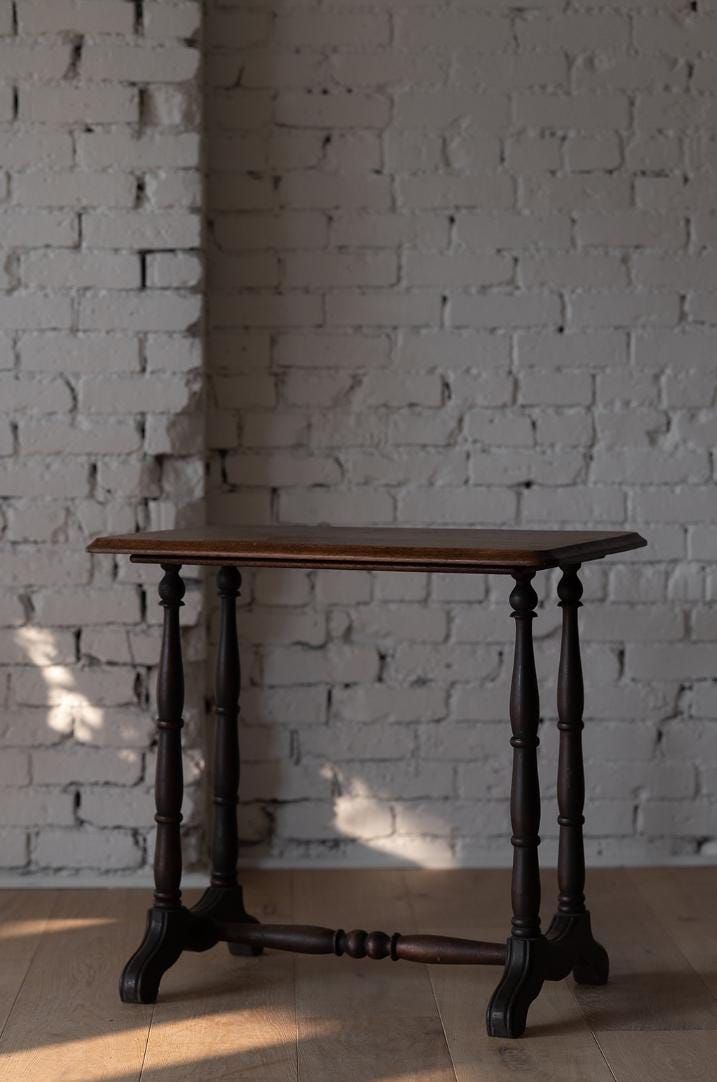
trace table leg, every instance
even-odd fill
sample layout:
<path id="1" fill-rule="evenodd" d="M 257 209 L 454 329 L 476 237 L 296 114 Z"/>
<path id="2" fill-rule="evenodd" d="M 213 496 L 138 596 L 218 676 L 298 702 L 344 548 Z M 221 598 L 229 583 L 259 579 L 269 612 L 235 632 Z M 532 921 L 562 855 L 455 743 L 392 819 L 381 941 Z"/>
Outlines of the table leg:
<path id="1" fill-rule="evenodd" d="M 240 770 L 240 759 L 238 730 L 240 679 L 240 663 L 236 619 L 236 603 L 241 587 L 241 575 L 234 566 L 223 566 L 217 574 L 217 588 L 220 601 L 220 627 L 216 672 L 216 712 L 214 756 L 213 802 L 214 808 L 211 853 L 211 885 L 191 912 L 196 915 L 224 922 L 252 923 L 256 920 L 245 911 L 242 888 L 237 881 L 238 842 L 237 811 Z M 230 953 L 238 955 L 255 955 L 261 953 L 261 948 L 240 943 L 229 943 Z"/>
<path id="2" fill-rule="evenodd" d="M 514 572 L 516 583 L 510 596 L 515 628 L 515 648 L 510 700 L 513 758 L 511 809 L 513 864 L 511 895 L 513 912 L 512 925 L 504 974 L 487 1007 L 487 1028 L 490 1036 L 517 1037 L 524 1032 L 529 1005 L 540 991 L 543 981 L 544 940 L 540 932 L 540 883 L 538 858 L 540 811 L 540 796 L 537 758 L 539 715 L 539 696 L 533 649 L 532 624 L 538 599 L 531 582 L 534 572 Z"/>
<path id="3" fill-rule="evenodd" d="M 558 591 L 562 613 L 562 633 L 558 683 L 558 727 L 560 735 L 558 773 L 559 836 L 558 881 L 559 890 L 557 911 L 547 935 L 552 941 L 570 936 L 578 956 L 572 971 L 578 983 L 603 984 L 608 979 L 609 961 L 604 948 L 593 939 L 590 927 L 590 918 L 585 906 L 585 866 L 583 836 L 585 789 L 582 742 L 584 694 L 578 622 L 578 615 L 583 589 L 579 576 L 580 564 L 563 566 Z"/>
<path id="4" fill-rule="evenodd" d="M 125 966 L 120 981 L 120 995 L 124 1002 L 154 1002 L 162 975 L 177 960 L 183 948 L 187 912 L 181 904 L 182 857 L 180 833 L 183 781 L 181 736 L 184 687 L 179 615 L 185 590 L 180 574 L 180 565 L 166 563 L 159 589 L 160 602 L 164 610 L 163 637 L 157 683 L 158 735 L 155 787 L 156 816 L 156 839 L 154 865 L 155 892 L 153 906 L 149 911 L 144 941 Z"/>

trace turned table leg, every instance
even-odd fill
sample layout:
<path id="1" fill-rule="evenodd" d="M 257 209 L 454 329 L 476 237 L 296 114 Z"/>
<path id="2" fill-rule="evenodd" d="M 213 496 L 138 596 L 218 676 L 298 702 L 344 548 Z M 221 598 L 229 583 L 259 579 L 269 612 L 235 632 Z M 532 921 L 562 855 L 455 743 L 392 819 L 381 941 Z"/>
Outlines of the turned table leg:
<path id="1" fill-rule="evenodd" d="M 585 866 L 583 836 L 585 790 L 582 741 L 584 696 L 578 618 L 583 589 L 579 576 L 580 564 L 564 566 L 558 587 L 559 603 L 562 610 L 562 632 L 557 695 L 558 727 L 560 736 L 557 791 L 559 808 L 558 907 L 547 936 L 553 940 L 568 936 L 574 940 L 577 958 L 572 972 L 579 983 L 602 984 L 607 980 L 609 968 L 608 954 L 592 937 L 589 914 L 585 907 Z"/>
<path id="2" fill-rule="evenodd" d="M 184 943 L 186 911 L 181 903 L 182 856 L 180 834 L 183 781 L 181 736 L 184 687 L 179 615 L 185 590 L 180 574 L 180 564 L 163 564 L 164 575 L 159 586 L 160 602 L 164 610 L 164 627 L 157 683 L 158 737 L 155 788 L 156 816 L 156 839 L 154 865 L 155 892 L 153 906 L 149 911 L 144 941 L 125 966 L 120 981 L 120 995 L 124 1002 L 155 1002 L 162 974 L 179 958 Z"/>
<path id="3" fill-rule="evenodd" d="M 238 841 L 237 812 L 240 770 L 238 723 L 239 716 L 240 664 L 236 617 L 236 605 L 241 586 L 241 575 L 234 566 L 224 566 L 217 572 L 217 588 L 220 601 L 220 623 L 216 670 L 213 806 L 214 810 L 211 851 L 211 885 L 191 912 L 214 920 L 248 924 L 255 921 L 244 909 L 243 892 L 237 880 Z M 231 954 L 250 955 L 261 953 L 261 947 L 240 943 L 229 943 Z"/>
<path id="4" fill-rule="evenodd" d="M 514 572 L 516 583 L 510 596 L 515 624 L 515 648 L 510 700 L 513 758 L 511 809 L 513 860 L 511 895 L 513 912 L 512 925 L 504 974 L 487 1007 L 487 1028 L 490 1036 L 517 1037 L 524 1032 L 529 1005 L 540 991 L 543 981 L 543 939 L 540 932 L 540 884 L 538 855 L 540 814 L 540 796 L 537 758 L 539 715 L 539 696 L 533 649 L 532 628 L 537 598 L 531 583 L 533 572 Z"/>

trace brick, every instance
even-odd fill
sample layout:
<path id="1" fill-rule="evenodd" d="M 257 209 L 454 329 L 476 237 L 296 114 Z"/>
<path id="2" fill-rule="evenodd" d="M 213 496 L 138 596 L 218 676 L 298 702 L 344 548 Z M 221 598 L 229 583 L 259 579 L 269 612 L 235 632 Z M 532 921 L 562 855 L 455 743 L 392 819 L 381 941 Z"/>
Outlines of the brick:
<path id="1" fill-rule="evenodd" d="M 484 255 L 460 254 L 442 255 L 408 251 L 406 255 L 405 268 L 406 283 L 410 286 L 443 286 L 447 288 L 455 286 L 474 286 L 503 284 L 511 280 L 513 272 L 512 259 L 503 255 Z"/>
<path id="2" fill-rule="evenodd" d="M 533 212 L 566 211 L 570 212 L 591 211 L 620 211 L 629 207 L 632 201 L 629 178 L 618 174 L 577 175 L 559 176 L 536 174 L 521 178 L 521 190 L 519 204 L 521 208 Z"/>
<path id="3" fill-rule="evenodd" d="M 11 121 L 13 118 L 14 108 L 13 91 L 11 87 L 7 86 L 0 86 L 0 121 Z M 3 198 L 5 198 L 5 185 L 3 179 Z"/>
<path id="4" fill-rule="evenodd" d="M 199 246 L 200 223 L 197 215 L 181 211 L 147 212 L 123 211 L 107 214 L 97 211 L 83 215 L 83 238 L 86 245 L 92 248 L 114 248 L 161 249 L 194 248 Z"/>
<path id="5" fill-rule="evenodd" d="M 453 795 L 453 771 L 450 764 L 424 764 L 408 761 L 400 763 L 388 762 L 364 763 L 359 772 L 354 770 L 350 771 L 341 768 L 337 771 L 340 783 L 346 796 L 362 797 L 367 790 L 379 800 L 389 792 L 399 792 L 404 799 L 439 798 Z"/>
<path id="6" fill-rule="evenodd" d="M 18 205 L 34 207 L 72 207 L 80 209 L 86 206 L 129 207 L 134 203 L 136 192 L 136 180 L 129 175 L 74 172 L 41 174 L 34 172 L 14 177 L 13 198 Z"/>
<path id="7" fill-rule="evenodd" d="M 534 14 L 532 18 L 521 21 L 517 29 L 519 47 L 531 49 L 545 47 L 556 49 L 563 48 L 571 52 L 593 51 L 602 49 L 610 53 L 626 48 L 629 42 L 630 26 L 628 19 L 622 16 L 611 14 L 577 14 L 553 16 L 546 14 Z"/>
<path id="8" fill-rule="evenodd" d="M 352 687 L 336 688 L 332 696 L 332 710 L 337 718 L 352 723 L 383 723 L 395 724 L 436 721 L 445 715 L 447 709 L 445 692 L 441 688 L 424 687 L 420 688 L 400 687 L 390 687 L 379 684 L 363 684 Z"/>
<path id="9" fill-rule="evenodd" d="M 279 520 L 285 522 L 297 521 L 300 517 L 304 520 L 330 521 L 337 525 L 346 525 L 354 522 L 370 524 L 391 523 L 394 518 L 394 507 L 392 498 L 387 492 L 366 487 L 362 488 L 353 488 L 351 495 L 351 501 L 347 501 L 343 493 L 322 491 L 317 489 L 294 489 L 280 494 L 279 507 Z"/>
<path id="10" fill-rule="evenodd" d="M 59 504 L 46 505 L 32 501 L 15 501 L 9 511 L 8 520 L 8 537 L 16 541 L 50 541 L 62 534 L 66 521 L 65 509 Z M 75 652 L 73 648 L 68 650 L 69 660 L 74 660 Z M 60 656 L 52 657 L 48 660 L 61 661 Z M 52 641 L 57 641 L 54 636 Z"/>
<path id="11" fill-rule="evenodd" d="M 439 359 L 453 371 L 475 367 L 506 367 L 510 361 L 510 335 L 486 332 L 440 331 L 430 330 L 424 331 L 405 331 L 398 345 L 397 357 L 401 363 L 410 365 L 411 369 L 425 367 L 434 368 Z"/>
<path id="12" fill-rule="evenodd" d="M 66 294 L 37 293 L 28 291 L 21 291 L 0 296 L 0 323 L 6 328 L 23 329 L 60 329 L 69 328 L 72 323 L 72 301 Z"/>
<path id="13" fill-rule="evenodd" d="M 0 792 L 3 804 L 3 825 L 15 827 L 22 826 L 26 827 L 43 826 L 48 822 L 59 825 L 69 826 L 73 825 L 72 794 L 58 790 L 36 790 L 17 788 L 1 788 Z"/>
<path id="14" fill-rule="evenodd" d="M 91 87 L 64 85 L 38 85 L 21 86 L 19 98 L 19 118 L 24 121 L 62 126 L 78 123 L 109 123 L 136 122 L 139 117 L 139 101 L 137 93 L 133 88 L 120 86 Z"/>
<path id="15" fill-rule="evenodd" d="M 458 327 L 492 328 L 543 326 L 554 324 L 560 320 L 560 305 L 558 297 L 551 293 L 530 292 L 498 293 L 490 295 L 458 295 L 454 297 L 451 314 L 451 325 Z"/>
<path id="16" fill-rule="evenodd" d="M 514 54 L 502 51 L 493 54 L 485 53 L 476 53 L 471 49 L 456 52 L 454 62 L 457 83 L 478 84 L 492 90 L 511 90 L 545 86 L 553 88 L 567 87 L 568 73 L 565 55 L 558 51 L 522 52 Z"/>
<path id="17" fill-rule="evenodd" d="M 608 291 L 571 295 L 568 304 L 569 327 L 577 329 L 587 328 L 631 326 L 635 324 L 663 326 L 675 325 L 679 319 L 679 298 L 675 292 L 660 293 L 644 291 L 632 293 Z"/>
<path id="18" fill-rule="evenodd" d="M 153 255 L 149 255 L 146 260 L 146 274 L 148 288 L 174 288 L 178 289 L 195 287 L 201 283 L 202 275 L 202 261 L 198 255 L 184 252 L 164 252 Z"/>
<path id="19" fill-rule="evenodd" d="M 580 244 L 606 246 L 631 247 L 655 247 L 671 249 L 682 246 L 687 238 L 684 222 L 673 216 L 645 211 L 628 211 L 624 213 L 594 214 L 583 213 L 577 215 L 577 236 Z"/>
<path id="20" fill-rule="evenodd" d="M 628 284 L 627 269 L 623 261 L 612 256 L 593 256 L 582 253 L 565 255 L 537 256 L 528 255 L 519 257 L 518 268 L 518 283 L 526 287 L 546 287 L 571 289 L 586 288 L 609 288 Z"/>
<path id="21" fill-rule="evenodd" d="M 25 78 L 29 72 L 41 72 L 44 79 L 58 79 L 63 77 L 70 63 L 71 57 L 71 47 L 69 42 L 58 41 L 45 44 L 37 44 L 32 37 L 24 38 L 20 37 L 8 42 L 0 42 L 0 67 L 6 80 Z"/>
<path id="22" fill-rule="evenodd" d="M 279 189 L 280 205 L 288 208 L 305 209 L 339 209 L 368 208 L 387 211 L 391 203 L 391 186 L 389 178 L 375 175 L 350 175 L 295 172 L 283 176 Z"/>
<path id="23" fill-rule="evenodd" d="M 334 683 L 345 685 L 374 681 L 378 672 L 379 659 L 376 650 L 366 646 L 332 645 L 319 651 L 297 646 L 278 646 L 266 651 L 264 658 L 264 680 L 268 686 L 304 685 Z"/>
<path id="24" fill-rule="evenodd" d="M 145 376 L 123 377 L 83 376 L 79 383 L 79 402 L 81 411 L 89 413 L 133 413 L 149 411 L 166 411 L 177 413 L 187 407 L 193 389 L 186 379 L 180 376 L 166 376 L 160 375 L 150 379 Z"/>
<path id="25" fill-rule="evenodd" d="M 0 866 L 9 869 L 18 869 L 24 867 L 28 861 L 28 835 L 26 830 L 11 828 L 2 828 L 0 832 Z"/>
<path id="26" fill-rule="evenodd" d="M 397 182 L 400 204 L 407 209 L 437 208 L 441 207 L 460 208 L 482 207 L 499 210 L 511 208 L 514 203 L 514 179 L 505 173 L 493 171 L 469 176 L 451 175 L 446 172 L 404 177 L 399 177 Z"/>
<path id="27" fill-rule="evenodd" d="M 101 132 L 80 132 L 77 136 L 77 146 L 78 160 L 85 169 L 101 169 L 115 166 L 119 160 L 125 169 L 160 168 L 164 170 L 196 167 L 199 162 L 199 138 L 195 132 L 181 132 L 169 134 L 151 132 L 140 136 L 120 130 L 112 135 Z"/>
<path id="28" fill-rule="evenodd" d="M 637 48 L 646 52 L 662 53 L 682 58 L 692 57 L 706 49 L 711 51 L 717 42 L 717 20 L 708 16 L 679 20 L 663 15 L 652 15 L 635 17 L 634 38 Z"/>
<path id="29" fill-rule="evenodd" d="M 150 47 L 143 45 L 102 44 L 91 42 L 85 45 L 82 56 L 81 73 L 83 79 L 95 80 L 145 83 L 162 82 L 182 82 L 190 80 L 196 75 L 199 63 L 198 49 L 177 45 Z"/>
<path id="30" fill-rule="evenodd" d="M 396 32 L 396 43 L 400 49 L 442 51 L 451 54 L 458 50 L 465 49 L 471 52 L 488 53 L 505 50 L 510 45 L 510 24 L 508 19 L 470 12 L 433 15 L 412 11 L 398 16 Z"/>
<path id="31" fill-rule="evenodd" d="M 63 333 L 47 332 L 23 334 L 20 338 L 18 347 L 21 367 L 24 371 L 58 372 L 138 371 L 140 366 L 139 343 L 136 339 L 119 335 L 93 334 L 80 335 Z"/>
<path id="32" fill-rule="evenodd" d="M 509 169 L 519 175 L 528 172 L 540 172 L 557 170 L 561 168 L 562 160 L 562 152 L 561 139 L 556 135 L 547 135 L 528 133 L 510 138 L 506 145 L 506 159 Z"/>
<path id="33" fill-rule="evenodd" d="M 361 294 L 351 295 L 331 294 L 327 296 L 326 303 L 327 321 L 329 325 L 341 326 L 363 324 L 376 327 L 384 326 L 395 327 L 408 325 L 417 326 L 429 325 L 439 320 L 440 306 L 440 298 L 437 293 L 425 291 L 417 293 L 401 295 L 394 293 L 389 295 L 377 294 Z"/>
<path id="34" fill-rule="evenodd" d="M 413 215 L 409 214 L 377 213 L 339 213 L 332 215 L 331 230 L 331 242 L 337 246 L 376 248 L 390 248 L 402 243 L 414 245 L 426 250 L 438 250 L 448 247 L 450 227 L 447 213 Z"/>
<path id="35" fill-rule="evenodd" d="M 399 521 L 407 523 L 422 521 L 438 525 L 498 524 L 512 520 L 515 514 L 515 494 L 508 490 L 466 486 L 454 488 L 423 489 L 404 493 L 399 497 L 398 508 Z"/>
<path id="36" fill-rule="evenodd" d="M 72 136 L 67 132 L 49 132 L 40 134 L 32 130 L 10 130 L 3 133 L 3 138 L 0 144 L 0 167 L 21 169 L 27 167 L 60 169 L 68 167 L 72 164 L 73 156 Z"/>
<path id="37" fill-rule="evenodd" d="M 388 123 L 390 115 L 390 103 L 387 98 L 377 95 L 354 93 L 346 93 L 339 91 L 319 93 L 296 91 L 289 95 L 279 94 L 274 109 L 274 119 L 277 124 L 297 127 L 318 128 L 350 127 L 383 128 Z"/>
<path id="38" fill-rule="evenodd" d="M 55 0 L 50 6 L 43 0 L 20 0 L 17 5 L 20 30 L 31 34 L 70 31 L 89 34 L 102 33 L 130 34 L 134 25 L 134 12 L 132 3 L 127 0 Z"/>
<path id="39" fill-rule="evenodd" d="M 337 51 L 331 56 L 331 68 L 334 78 L 344 86 L 371 86 L 396 83 L 417 85 L 442 81 L 448 73 L 448 59 L 444 56 L 431 56 L 388 49 L 367 52 L 363 50 L 359 52 Z M 341 21 L 350 19 L 347 14 L 341 16 Z"/>
<path id="40" fill-rule="evenodd" d="M 139 289 L 141 281 L 140 264 L 137 255 L 65 251 L 48 253 L 43 251 L 30 253 L 22 258 L 20 271 L 23 283 L 30 286 L 56 288 L 76 287 L 118 289 Z"/>
<path id="41" fill-rule="evenodd" d="M 507 124 L 510 107 L 509 97 L 464 90 L 430 90 L 420 91 L 411 89 L 398 94 L 393 121 L 402 128 L 442 128 L 468 118 L 479 129 L 491 132 L 502 131 Z"/>
<path id="42" fill-rule="evenodd" d="M 619 167 L 622 162 L 622 147 L 619 136 L 614 133 L 608 133 L 587 136 L 579 135 L 568 136 L 565 149 L 565 159 L 568 172 L 586 172 L 606 170 L 611 170 Z"/>
<path id="43" fill-rule="evenodd" d="M 198 33 L 201 26 L 201 6 L 193 0 L 169 4 L 159 0 L 145 0 L 143 7 L 143 23 L 145 37 L 165 40 L 169 37 L 188 38 Z"/>
<path id="44" fill-rule="evenodd" d="M 611 523 L 623 521 L 625 508 L 625 495 L 620 489 L 610 486 L 593 484 L 586 486 L 578 484 L 570 486 L 568 491 L 543 488 L 534 488 L 522 495 L 523 520 L 547 528 L 550 524 L 559 522 L 563 525 L 592 522 Z"/>
<path id="45" fill-rule="evenodd" d="M 71 830 L 48 827 L 39 831 L 32 849 L 32 858 L 36 867 L 54 869 L 88 869 L 101 867 L 107 871 L 137 869 L 143 864 L 143 854 L 129 830 L 99 830 L 86 826 L 80 830 Z"/>
<path id="46" fill-rule="evenodd" d="M 274 350 L 275 363 L 280 366 L 316 368 L 366 368 L 383 367 L 389 360 L 389 339 L 380 333 L 358 337 L 350 334 L 306 334 L 279 334 L 276 338 Z"/>
<path id="47" fill-rule="evenodd" d="M 398 264 L 396 255 L 392 253 L 356 253 L 325 254 L 320 261 L 311 253 L 302 253 L 288 254 L 284 261 L 283 282 L 290 287 L 310 287 L 321 286 L 330 287 L 372 285 L 396 285 L 398 277 Z"/>
<path id="48" fill-rule="evenodd" d="M 155 290 L 142 293 L 121 293 L 117 291 L 87 295 L 80 302 L 79 324 L 81 330 L 136 331 L 188 331 L 197 323 L 201 312 L 201 298 L 195 294 Z"/>
<path id="49" fill-rule="evenodd" d="M 603 94 L 599 95 L 579 94 L 565 95 L 532 93 L 516 95 L 514 106 L 515 120 L 519 126 L 590 131 L 609 129 L 625 129 L 629 122 L 629 102 L 626 96 L 618 94 Z"/>
<path id="50" fill-rule="evenodd" d="M 52 211 L 32 210 L 8 208 L 0 210 L 0 229 L 5 247 L 74 247 L 79 235 L 77 218 L 74 214 Z"/>
<path id="51" fill-rule="evenodd" d="M 457 218 L 456 235 L 460 244 L 472 249 L 529 249 L 534 247 L 567 248 L 570 244 L 571 224 L 568 215 L 550 214 L 545 215 L 498 211 L 490 213 L 477 211 L 460 213 Z"/>
<path id="52" fill-rule="evenodd" d="M 626 334 L 608 330 L 585 333 L 577 332 L 559 334 L 551 331 L 520 332 L 515 339 L 518 369 L 533 367 L 543 370 L 557 368 L 601 368 L 626 365 L 628 360 L 628 339 Z"/>

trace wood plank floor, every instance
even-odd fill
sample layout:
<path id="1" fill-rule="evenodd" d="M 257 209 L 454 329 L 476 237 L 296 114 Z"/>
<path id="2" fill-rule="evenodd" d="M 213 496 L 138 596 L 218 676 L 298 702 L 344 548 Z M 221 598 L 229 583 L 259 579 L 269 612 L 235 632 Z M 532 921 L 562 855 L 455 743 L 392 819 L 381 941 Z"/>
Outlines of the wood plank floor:
<path id="1" fill-rule="evenodd" d="M 144 1007 L 122 1005 L 117 994 L 117 974 L 141 936 L 148 893 L 130 890 L 22 890 L 0 892 L 0 1079 L 7 1082 L 324 1082 L 504 1082 L 510 1079 L 556 1082 L 716 1082 L 717 1069 L 717 869 L 597 870 L 589 874 L 588 889 L 594 928 L 611 955 L 612 977 L 607 988 L 577 988 L 571 980 L 546 986 L 530 1012 L 527 1036 L 514 1042 L 486 1038 L 482 1015 L 500 971 L 492 967 L 445 967 L 273 954 L 254 959 L 232 957 L 222 945 L 207 954 L 186 954 L 165 977 L 158 1004 Z M 502 940 L 509 921 L 509 872 L 423 870 L 254 872 L 244 876 L 249 907 L 260 919 L 394 930 L 442 932 Z M 555 890 L 552 873 L 544 876 L 545 918 L 549 917 Z"/>

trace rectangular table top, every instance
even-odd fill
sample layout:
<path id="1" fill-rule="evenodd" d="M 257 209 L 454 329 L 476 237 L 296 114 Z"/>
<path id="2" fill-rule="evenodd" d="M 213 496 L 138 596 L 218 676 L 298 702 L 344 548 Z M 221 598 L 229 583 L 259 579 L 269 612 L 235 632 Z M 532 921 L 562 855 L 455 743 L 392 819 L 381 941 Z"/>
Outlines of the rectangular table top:
<path id="1" fill-rule="evenodd" d="M 647 541 L 635 532 L 523 530 L 507 529 L 435 529 L 431 528 L 299 526 L 233 527 L 211 526 L 96 538 L 87 548 L 90 553 L 129 554 L 133 562 L 154 562 L 309 568 L 341 568 L 414 571 L 418 570 L 509 573 L 518 568 L 543 569 L 569 563 L 578 563 L 645 546 Z"/>

